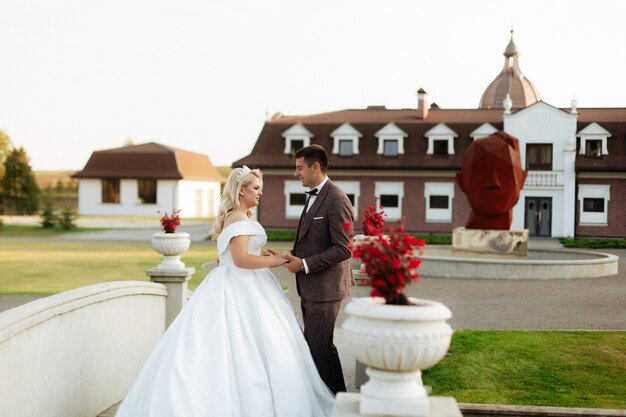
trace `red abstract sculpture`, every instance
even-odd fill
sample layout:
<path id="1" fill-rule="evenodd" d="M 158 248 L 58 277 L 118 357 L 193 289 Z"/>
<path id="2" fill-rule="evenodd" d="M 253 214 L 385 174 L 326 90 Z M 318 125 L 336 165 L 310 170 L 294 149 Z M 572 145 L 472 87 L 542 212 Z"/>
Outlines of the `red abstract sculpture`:
<path id="1" fill-rule="evenodd" d="M 457 174 L 456 179 L 460 187 L 467 197 L 472 210 L 471 215 L 466 225 L 467 229 L 484 229 L 509 230 L 512 222 L 512 209 L 517 202 L 528 172 L 522 170 L 520 155 L 520 148 L 518 139 L 502 131 L 498 131 L 488 137 L 479 139 L 473 142 L 464 153 L 461 172 Z"/>

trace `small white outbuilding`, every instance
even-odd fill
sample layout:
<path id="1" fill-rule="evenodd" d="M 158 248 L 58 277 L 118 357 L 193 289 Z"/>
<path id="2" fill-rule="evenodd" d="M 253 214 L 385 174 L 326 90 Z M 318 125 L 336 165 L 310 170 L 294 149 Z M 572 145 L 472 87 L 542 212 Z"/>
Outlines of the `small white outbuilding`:
<path id="1" fill-rule="evenodd" d="M 79 182 L 79 215 L 157 216 L 159 211 L 171 213 L 172 209 L 181 209 L 180 217 L 208 217 L 217 215 L 221 183 L 225 180 L 211 163 L 207 156 L 152 142 L 93 152 L 84 169 L 73 175 Z"/>

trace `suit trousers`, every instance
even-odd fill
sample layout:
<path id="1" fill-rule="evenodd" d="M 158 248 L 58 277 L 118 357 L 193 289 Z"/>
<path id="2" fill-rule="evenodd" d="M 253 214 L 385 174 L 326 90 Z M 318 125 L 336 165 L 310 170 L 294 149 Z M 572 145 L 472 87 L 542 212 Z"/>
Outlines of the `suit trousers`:
<path id="1" fill-rule="evenodd" d="M 343 374 L 338 352 L 333 341 L 333 335 L 336 319 L 341 306 L 342 300 L 323 302 L 308 301 L 301 297 L 301 307 L 303 316 L 304 328 L 304 335 L 321 378 L 333 393 L 341 392 L 345 392 L 346 388 Z"/>

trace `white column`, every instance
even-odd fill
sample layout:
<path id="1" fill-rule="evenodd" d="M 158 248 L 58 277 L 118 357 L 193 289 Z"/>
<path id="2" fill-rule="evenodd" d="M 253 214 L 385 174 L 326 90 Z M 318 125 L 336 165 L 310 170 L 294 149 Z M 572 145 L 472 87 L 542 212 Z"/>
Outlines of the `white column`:
<path id="1" fill-rule="evenodd" d="M 168 293 L 166 303 L 166 329 L 171 324 L 180 312 L 187 302 L 188 282 L 195 271 L 194 267 L 177 270 L 169 270 L 154 268 L 147 270 L 146 273 L 150 278 L 152 282 L 165 284 Z"/>

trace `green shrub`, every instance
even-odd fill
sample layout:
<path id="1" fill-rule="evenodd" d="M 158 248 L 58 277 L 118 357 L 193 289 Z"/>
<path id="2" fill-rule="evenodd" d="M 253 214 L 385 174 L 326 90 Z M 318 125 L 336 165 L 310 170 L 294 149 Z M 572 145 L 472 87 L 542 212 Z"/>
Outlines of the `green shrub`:
<path id="1" fill-rule="evenodd" d="M 612 239 L 608 238 L 600 239 L 581 239 L 559 238 L 560 242 L 567 248 L 576 248 L 599 249 L 609 248 L 614 249 L 622 249 L 626 248 L 626 239 Z"/>
<path id="2" fill-rule="evenodd" d="M 53 204 L 51 200 L 46 199 L 43 211 L 41 213 L 41 218 L 40 223 L 43 228 L 53 228 L 56 223 L 57 217 L 54 213 Z"/>
<path id="3" fill-rule="evenodd" d="M 452 245 L 452 236 L 448 234 L 446 235 L 435 235 L 431 233 L 427 235 L 425 234 L 413 234 L 413 236 L 424 241 L 428 245 Z"/>
<path id="4" fill-rule="evenodd" d="M 295 241 L 296 230 L 294 229 L 267 229 L 266 232 L 268 241 Z"/>
<path id="5" fill-rule="evenodd" d="M 64 230 L 70 230 L 76 228 L 75 220 L 76 218 L 74 211 L 70 207 L 66 207 L 58 219 L 58 223 L 60 227 Z"/>

